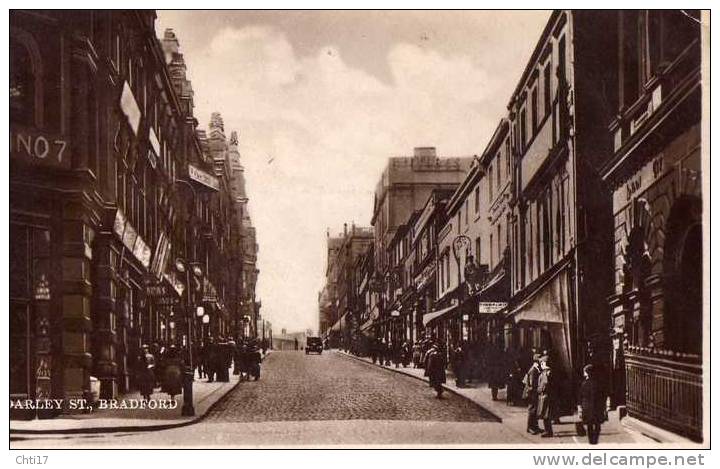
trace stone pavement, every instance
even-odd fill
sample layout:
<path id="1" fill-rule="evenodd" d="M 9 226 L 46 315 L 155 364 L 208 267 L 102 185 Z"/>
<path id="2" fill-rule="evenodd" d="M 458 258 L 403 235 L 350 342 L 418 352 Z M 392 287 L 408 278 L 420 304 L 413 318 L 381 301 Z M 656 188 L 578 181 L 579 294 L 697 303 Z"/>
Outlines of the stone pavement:
<path id="1" fill-rule="evenodd" d="M 177 404 L 174 409 L 109 409 L 96 409 L 89 413 L 65 414 L 52 419 L 34 420 L 10 420 L 10 433 L 20 434 L 41 433 L 83 433 L 158 430 L 191 424 L 199 421 L 226 395 L 240 383 L 238 376 L 233 376 L 231 369 L 229 382 L 209 382 L 196 376 L 193 385 L 193 397 L 196 416 L 186 417 L 181 415 L 183 400 L 182 394 L 175 397 Z M 142 400 L 139 392 L 122 395 L 118 400 L 118 404 Z M 150 400 L 169 400 L 169 395 L 156 389 Z"/>
<path id="2" fill-rule="evenodd" d="M 452 373 L 448 370 L 448 378 L 444 388 L 475 403 L 494 415 L 501 420 L 503 424 L 520 433 L 525 433 L 527 420 L 527 412 L 525 407 L 505 405 L 505 390 L 499 390 L 497 402 L 492 400 L 491 392 L 485 383 L 473 383 L 461 388 L 456 387 Z M 654 445 L 658 442 L 620 423 L 616 412 L 610 412 L 609 421 L 603 424 L 600 437 L 600 444 L 604 446 L 627 445 Z M 528 441 L 544 445 L 565 444 L 569 443 L 574 444 L 587 445 L 587 438 L 578 436 L 575 423 L 579 421 L 576 414 L 572 416 L 562 416 L 560 424 L 553 424 L 554 437 L 548 438 L 526 434 Z M 427 382 L 423 369 L 407 368 L 375 364 L 375 366 L 401 373 Z M 372 361 L 365 357 L 358 357 L 342 351 L 335 352 L 372 365 Z"/>

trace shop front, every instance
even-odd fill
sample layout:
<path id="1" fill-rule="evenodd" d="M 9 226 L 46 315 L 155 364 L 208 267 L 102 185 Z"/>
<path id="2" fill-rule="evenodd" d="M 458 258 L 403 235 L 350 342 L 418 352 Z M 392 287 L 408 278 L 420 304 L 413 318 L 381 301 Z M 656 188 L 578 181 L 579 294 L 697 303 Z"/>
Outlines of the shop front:
<path id="1" fill-rule="evenodd" d="M 559 402 L 566 403 L 564 411 L 571 412 L 576 398 L 576 379 L 583 365 L 574 354 L 573 336 L 574 312 L 570 280 L 569 265 L 566 265 L 541 283 L 524 299 L 519 303 L 511 306 L 507 315 L 511 327 L 502 327 L 506 342 L 512 342 L 521 362 L 528 362 L 533 353 L 547 354 L 560 384 L 559 391 L 561 398 Z"/>

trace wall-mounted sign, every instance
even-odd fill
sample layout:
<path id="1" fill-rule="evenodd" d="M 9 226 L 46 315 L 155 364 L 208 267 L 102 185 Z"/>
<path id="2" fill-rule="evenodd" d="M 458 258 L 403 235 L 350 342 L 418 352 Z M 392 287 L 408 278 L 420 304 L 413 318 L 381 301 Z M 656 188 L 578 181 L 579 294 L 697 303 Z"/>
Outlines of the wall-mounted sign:
<path id="1" fill-rule="evenodd" d="M 69 168 L 71 164 L 70 155 L 68 151 L 68 142 L 64 139 L 57 135 L 49 134 L 32 130 L 23 129 L 14 127 L 10 129 L 10 157 L 20 159 L 31 164 L 52 166 L 56 167 Z"/>
<path id="2" fill-rule="evenodd" d="M 189 177 L 193 180 L 207 187 L 216 191 L 220 191 L 220 185 L 219 181 L 216 177 L 211 175 L 204 171 L 192 165 L 188 165 Z"/>
<path id="3" fill-rule="evenodd" d="M 480 302 L 478 305 L 478 312 L 481 314 L 493 314 L 498 312 L 507 307 L 507 302 Z"/>

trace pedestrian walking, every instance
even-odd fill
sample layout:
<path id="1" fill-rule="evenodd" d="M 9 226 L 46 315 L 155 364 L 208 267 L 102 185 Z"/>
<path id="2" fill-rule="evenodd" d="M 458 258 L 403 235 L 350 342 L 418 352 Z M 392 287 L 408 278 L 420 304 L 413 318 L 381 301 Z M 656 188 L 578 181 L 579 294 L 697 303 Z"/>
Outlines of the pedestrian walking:
<path id="1" fill-rule="evenodd" d="M 155 357 L 150 351 L 149 346 L 144 344 L 142 346 L 140 355 L 137 363 L 136 378 L 139 390 L 144 400 L 149 401 L 151 396 L 153 393 L 156 380 L 155 373 Z"/>
<path id="2" fill-rule="evenodd" d="M 410 365 L 411 359 L 411 347 L 408 341 L 404 341 L 401 347 L 400 353 L 401 355 L 401 362 L 404 368 L 405 368 Z"/>
<path id="3" fill-rule="evenodd" d="M 545 438 L 553 436 L 552 422 L 554 417 L 555 401 L 556 397 L 555 392 L 555 384 L 548 356 L 543 356 L 540 360 L 541 371 L 538 379 L 537 392 L 538 396 L 537 413 L 537 418 L 543 421 L 544 430 L 541 436 Z"/>
<path id="4" fill-rule="evenodd" d="M 206 362 L 205 369 L 207 377 L 207 382 L 212 382 L 215 380 L 217 372 L 217 345 L 214 339 L 211 335 L 207 342 L 205 354 L 205 358 Z"/>
<path id="5" fill-rule="evenodd" d="M 162 378 L 162 391 L 166 393 L 170 396 L 171 401 L 175 401 L 175 395 L 181 394 L 182 388 L 182 384 L 184 363 L 174 344 L 168 350 L 165 357 Z"/>
<path id="6" fill-rule="evenodd" d="M 446 382 L 446 361 L 444 351 L 437 345 L 431 346 L 426 355 L 425 377 L 426 375 L 429 379 L 429 385 L 435 390 L 437 399 L 441 399 L 444 390 L 442 385 Z"/>
<path id="7" fill-rule="evenodd" d="M 505 388 L 505 384 L 508 376 L 507 355 L 497 344 L 491 344 L 488 353 L 488 386 L 491 390 L 491 396 L 493 401 L 498 400 L 498 390 Z"/>
<path id="8" fill-rule="evenodd" d="M 537 390 L 540 373 L 540 364 L 539 366 L 540 356 L 536 353 L 532 358 L 532 364 L 526 373 L 522 383 L 524 384 L 523 397 L 527 403 L 527 432 L 533 434 L 538 434 L 542 432 L 538 425 L 537 411 L 538 401 L 538 394 Z"/>
<path id="9" fill-rule="evenodd" d="M 586 431 L 589 444 L 594 445 L 598 444 L 601 428 L 601 424 L 607 420 L 605 396 L 599 383 L 596 375 L 594 366 L 590 364 L 585 366 L 583 370 L 584 380 L 581 384 L 578 410 L 581 422 L 587 427 Z"/>
<path id="10" fill-rule="evenodd" d="M 416 342 L 412 347 L 412 357 L 413 367 L 416 369 L 420 367 L 421 365 L 421 358 L 422 354 L 420 342 Z"/>
<path id="11" fill-rule="evenodd" d="M 453 349 L 452 360 L 453 371 L 455 375 L 456 387 L 465 387 L 466 366 L 466 362 L 467 356 L 462 342 L 459 342 L 457 346 Z"/>

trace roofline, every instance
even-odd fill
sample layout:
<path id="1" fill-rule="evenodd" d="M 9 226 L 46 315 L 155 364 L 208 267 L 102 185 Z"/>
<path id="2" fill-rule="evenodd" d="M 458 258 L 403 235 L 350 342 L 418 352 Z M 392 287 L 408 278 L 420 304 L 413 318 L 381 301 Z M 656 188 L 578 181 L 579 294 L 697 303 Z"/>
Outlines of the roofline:
<path id="1" fill-rule="evenodd" d="M 541 55 L 546 38 L 550 35 L 555 24 L 562 13 L 567 10 L 553 10 L 551 15 L 527 63 L 519 81 L 515 88 L 507 105 L 507 109 L 511 110 L 525 83 L 533 68 L 532 66 L 536 63 L 537 58 Z"/>

